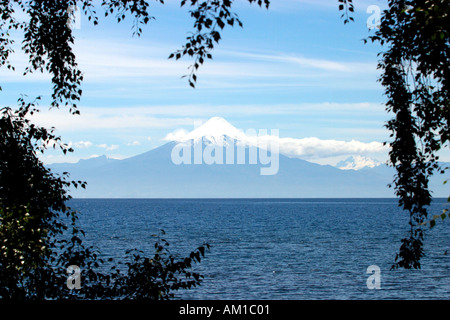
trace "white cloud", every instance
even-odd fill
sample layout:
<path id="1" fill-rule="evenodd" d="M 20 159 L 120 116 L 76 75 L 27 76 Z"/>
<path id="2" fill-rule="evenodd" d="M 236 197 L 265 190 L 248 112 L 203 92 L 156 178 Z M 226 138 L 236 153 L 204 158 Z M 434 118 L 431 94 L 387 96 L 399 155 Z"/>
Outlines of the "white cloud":
<path id="1" fill-rule="evenodd" d="M 78 141 L 80 142 L 75 142 L 74 145 L 76 148 L 88 148 L 92 146 L 93 144 L 92 142 L 88 141 Z"/>
<path id="2" fill-rule="evenodd" d="M 163 139 L 165 141 L 177 141 L 181 139 L 183 137 L 189 133 L 187 130 L 182 129 L 178 129 L 166 135 Z"/>
<path id="3" fill-rule="evenodd" d="M 104 144 L 100 144 L 98 145 L 97 146 L 97 147 L 107 149 L 105 150 L 111 151 L 119 148 L 119 145 L 117 145 L 113 144 L 109 146 L 110 145 Z"/>
<path id="4" fill-rule="evenodd" d="M 287 156 L 305 159 L 316 159 L 358 154 L 359 155 L 366 155 L 386 152 L 387 148 L 380 142 L 375 141 L 367 143 L 354 140 L 349 141 L 333 140 L 324 140 L 314 137 L 300 138 L 302 139 L 286 137 L 282 138 L 270 135 L 254 137 L 249 137 L 253 144 L 257 144 L 262 148 L 276 144 L 278 144 L 279 152 Z"/>
<path id="5" fill-rule="evenodd" d="M 341 155 L 362 154 L 380 153 L 386 150 L 382 143 L 378 142 L 374 142 L 366 143 L 354 140 L 349 141 L 327 140 L 321 140 L 317 138 L 312 137 L 308 138 L 299 139 L 287 138 L 280 138 L 280 151 L 287 155 L 304 158 L 316 158 L 333 157 Z"/>
<path id="6" fill-rule="evenodd" d="M 127 142 L 127 146 L 139 146 L 140 144 L 140 142 L 136 140 L 137 141 L 135 141 L 128 143 Z"/>

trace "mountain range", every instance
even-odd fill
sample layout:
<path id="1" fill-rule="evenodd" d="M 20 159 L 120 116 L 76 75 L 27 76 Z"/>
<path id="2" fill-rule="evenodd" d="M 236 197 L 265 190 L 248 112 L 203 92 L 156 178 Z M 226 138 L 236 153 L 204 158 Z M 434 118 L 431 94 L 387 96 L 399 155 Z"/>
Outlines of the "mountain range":
<path id="1" fill-rule="evenodd" d="M 201 126 L 175 141 L 171 141 L 150 151 L 122 160 L 110 159 L 105 156 L 82 160 L 76 163 L 60 163 L 48 165 L 53 172 L 70 172 L 70 180 L 81 180 L 87 182 L 87 189 L 71 189 L 71 195 L 76 198 L 361 198 L 394 197 L 394 191 L 386 186 L 393 181 L 394 169 L 367 158 L 358 157 L 350 158 L 339 164 L 341 168 L 313 163 L 301 159 L 288 157 L 277 152 L 276 146 L 265 136 L 248 135 L 237 129 L 222 118 L 214 117 Z M 445 177 L 437 176 L 432 179 L 431 187 L 435 197 L 448 197 L 448 188 L 442 183 Z"/>
<path id="2" fill-rule="evenodd" d="M 359 170 L 363 168 L 368 168 L 366 167 L 372 168 L 377 166 L 382 165 L 382 163 L 375 159 L 369 158 L 370 157 L 358 156 L 351 156 L 346 159 L 337 163 L 336 167 L 342 170 Z"/>

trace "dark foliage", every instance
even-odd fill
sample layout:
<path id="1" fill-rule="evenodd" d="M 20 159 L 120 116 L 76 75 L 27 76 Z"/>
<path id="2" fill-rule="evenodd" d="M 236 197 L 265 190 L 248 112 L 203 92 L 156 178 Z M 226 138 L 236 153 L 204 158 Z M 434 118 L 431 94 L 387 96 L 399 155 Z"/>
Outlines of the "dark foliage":
<path id="1" fill-rule="evenodd" d="M 32 104 L 27 104 L 21 97 L 19 111 L 14 111 L 9 108 L 1 108 L 0 121 L 0 273 L 0 294 L 1 298 L 26 299 L 41 299 L 45 297 L 52 298 L 59 293 L 53 287 L 58 281 L 58 275 L 51 269 L 60 267 L 58 259 L 54 254 L 56 246 L 55 238 L 67 228 L 59 219 L 60 214 L 76 217 L 65 204 L 69 198 L 65 190 L 71 183 L 62 178 L 55 177 L 38 159 L 37 152 L 42 151 L 47 144 L 59 145 L 63 152 L 69 150 L 52 132 L 34 125 L 25 117 L 37 111 Z"/>
<path id="2" fill-rule="evenodd" d="M 86 247 L 83 242 L 84 232 L 77 224 L 79 214 L 66 205 L 70 199 L 67 190 L 70 185 L 85 187 L 85 181 L 67 181 L 68 174 L 57 176 L 44 166 L 37 155 L 51 145 L 59 148 L 65 153 L 71 150 L 50 130 L 34 125 L 26 116 L 38 111 L 33 103 L 26 103 L 22 97 L 17 111 L 7 108 L 0 109 L 0 299 L 26 300 L 59 299 L 66 298 L 79 299 L 167 299 L 173 296 L 173 292 L 180 289 L 188 289 L 200 284 L 202 278 L 200 274 L 190 271 L 194 263 L 200 262 L 209 246 L 205 243 L 185 258 L 178 258 L 169 254 L 167 241 L 159 237 L 155 244 L 155 254 L 151 257 L 145 257 L 136 250 L 128 252 L 129 260 L 120 272 L 116 265 L 108 272 L 104 272 L 106 268 L 99 252 L 92 247 Z M 78 266 L 82 272 L 82 285 L 79 290 L 69 290 L 67 286 L 67 267 L 72 265 Z"/>
<path id="3" fill-rule="evenodd" d="M 393 184 L 401 207 L 408 211 L 410 216 L 410 228 L 409 237 L 403 240 L 393 268 L 420 268 L 420 260 L 423 255 L 424 226 L 428 215 L 428 208 L 433 198 L 428 184 L 430 176 L 438 171 L 443 172 L 445 168 L 439 168 L 437 152 L 444 148 L 448 148 L 449 134 L 450 106 L 450 3 L 445 0 L 390 0 L 388 9 L 384 11 L 380 27 L 370 39 L 382 44 L 386 49 L 382 54 L 378 67 L 383 71 L 380 80 L 385 90 L 387 111 L 394 114 L 394 118 L 387 122 L 386 127 L 391 131 L 390 154 L 390 162 L 397 172 Z"/>

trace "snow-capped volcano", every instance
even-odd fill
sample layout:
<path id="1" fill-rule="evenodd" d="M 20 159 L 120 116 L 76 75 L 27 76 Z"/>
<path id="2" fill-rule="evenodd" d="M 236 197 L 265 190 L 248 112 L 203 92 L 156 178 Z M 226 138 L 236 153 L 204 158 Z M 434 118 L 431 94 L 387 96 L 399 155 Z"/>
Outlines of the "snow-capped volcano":
<path id="1" fill-rule="evenodd" d="M 211 143 L 222 145 L 224 144 L 226 138 L 229 138 L 243 142 L 247 142 L 247 136 L 243 132 L 232 125 L 227 121 L 223 118 L 219 117 L 213 117 L 199 127 L 190 132 L 184 136 L 178 139 L 177 142 L 185 142 L 192 141 L 196 142 L 202 140 Z"/>

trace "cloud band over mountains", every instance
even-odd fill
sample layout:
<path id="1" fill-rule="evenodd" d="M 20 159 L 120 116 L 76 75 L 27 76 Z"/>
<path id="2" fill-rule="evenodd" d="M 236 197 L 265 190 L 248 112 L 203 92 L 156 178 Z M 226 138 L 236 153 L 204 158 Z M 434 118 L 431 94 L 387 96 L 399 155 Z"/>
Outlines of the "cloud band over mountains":
<path id="1" fill-rule="evenodd" d="M 348 141 L 336 140 L 331 139 L 327 140 L 320 139 L 316 137 L 295 138 L 287 137 L 280 137 L 277 135 L 273 135 L 269 132 L 265 135 L 245 135 L 245 139 L 248 144 L 264 148 L 271 145 L 277 144 L 280 153 L 287 156 L 305 159 L 313 159 L 352 155 L 366 155 L 387 152 L 387 147 L 380 142 L 375 141 L 369 142 L 363 142 L 355 140 Z M 183 129 L 178 129 L 166 135 L 163 140 L 168 141 L 181 141 L 189 132 Z"/>
<path id="2" fill-rule="evenodd" d="M 291 138 L 278 138 L 280 153 L 284 154 L 288 156 L 306 159 L 322 158 L 356 154 L 361 155 L 366 155 L 383 152 L 387 150 L 386 146 L 379 142 L 371 142 L 367 143 L 354 140 L 349 141 L 329 140 L 322 140 L 315 137 L 310 137 L 301 139 Z"/>

